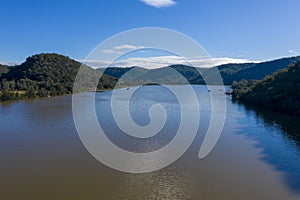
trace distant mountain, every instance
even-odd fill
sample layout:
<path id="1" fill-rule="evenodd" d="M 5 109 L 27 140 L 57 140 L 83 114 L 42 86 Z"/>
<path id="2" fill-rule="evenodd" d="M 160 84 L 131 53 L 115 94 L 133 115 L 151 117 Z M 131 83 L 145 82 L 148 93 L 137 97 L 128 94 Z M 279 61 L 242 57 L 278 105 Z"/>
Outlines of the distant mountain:
<path id="1" fill-rule="evenodd" d="M 286 67 L 291 64 L 294 64 L 300 61 L 300 56 L 298 57 L 284 58 L 271 61 L 253 64 L 241 64 L 239 68 L 243 70 L 238 70 L 234 73 L 233 74 L 223 73 L 221 72 L 223 77 L 227 84 L 232 84 L 234 80 L 235 81 L 248 80 L 258 80 L 263 79 L 266 75 L 270 75 L 277 71 Z"/>
<path id="2" fill-rule="evenodd" d="M 53 96 L 72 93 L 74 82 L 78 71 L 81 65 L 81 63 L 62 55 L 56 54 L 39 54 L 27 58 L 25 62 L 20 65 L 12 67 L 7 73 L 3 73 L 0 77 L 0 89 L 2 94 L 1 96 L 2 100 L 17 99 L 32 97 L 36 97 Z M 99 81 L 98 90 L 113 88 L 117 80 L 106 75 Z M 87 66 L 85 66 L 88 73 L 85 80 L 91 80 L 99 72 Z M 5 72 L 5 67 L 2 67 Z M 88 81 L 87 86 L 90 84 Z"/>
<path id="3" fill-rule="evenodd" d="M 278 71 L 272 74 L 267 76 L 259 81 L 248 81 L 244 80 L 240 82 L 235 82 L 233 85 L 233 98 L 238 99 L 238 100 L 247 104 L 254 105 L 268 109 L 292 114 L 296 115 L 300 115 L 300 62 L 289 65 L 288 67 Z"/>
<path id="4" fill-rule="evenodd" d="M 300 61 L 300 56 L 296 57 L 294 57 L 278 59 L 276 60 L 258 63 L 253 63 L 231 64 L 227 64 L 221 65 L 216 67 L 219 71 L 223 79 L 224 84 L 227 85 L 232 85 L 233 81 L 249 80 L 247 81 L 254 80 L 259 80 L 263 78 L 267 75 L 269 75 L 275 72 L 280 69 L 286 68 L 289 64 L 293 64 L 299 61 Z M 203 78 L 201 77 L 196 77 L 195 79 L 191 80 L 191 83 L 197 84 L 203 82 Z"/>
<path id="5" fill-rule="evenodd" d="M 133 75 L 131 71 L 131 76 L 135 77 L 138 76 L 139 76 L 147 72 L 148 70 L 144 68 L 138 67 L 127 67 L 123 68 L 117 67 L 110 67 L 108 68 L 98 68 L 97 70 L 101 72 L 106 74 L 106 75 L 119 79 L 125 74 L 131 70 L 135 72 Z"/>
<path id="6" fill-rule="evenodd" d="M 170 65 L 172 66 L 149 70 L 138 78 L 142 80 L 146 83 L 155 82 L 166 84 L 183 84 L 187 82 L 190 82 L 191 79 L 200 75 L 196 68 L 184 65 Z"/>
<path id="7" fill-rule="evenodd" d="M 266 62 L 256 63 L 230 64 L 226 64 L 214 67 L 214 69 L 210 68 L 196 68 L 184 65 L 172 65 L 172 66 L 149 70 L 137 67 L 121 68 L 116 67 L 112 68 L 108 68 L 103 72 L 108 75 L 120 79 L 118 78 L 122 77 L 124 81 L 139 83 L 159 82 L 166 84 L 181 84 L 186 82 L 178 75 L 177 71 L 191 84 L 206 84 L 202 76 L 200 76 L 199 72 L 207 78 L 212 75 L 212 71 L 216 69 L 220 72 L 225 85 L 231 85 L 233 81 L 248 80 L 261 80 L 264 76 L 269 75 L 280 69 L 286 68 L 289 64 L 297 63 L 300 59 L 300 55 L 299 57 L 284 58 Z M 131 72 L 132 69 L 135 72 Z M 125 77 L 121 76 L 125 75 Z"/>
<path id="8" fill-rule="evenodd" d="M 183 65 L 172 65 L 172 66 L 155 69 L 151 70 L 139 67 L 126 67 L 128 68 L 114 67 L 105 69 L 99 68 L 98 70 L 102 72 L 107 75 L 111 76 L 115 78 L 120 79 L 121 84 L 126 85 L 140 85 L 152 83 L 176 84 L 185 84 L 187 79 L 188 82 L 194 78 L 200 75 L 197 69 L 189 66 Z"/>

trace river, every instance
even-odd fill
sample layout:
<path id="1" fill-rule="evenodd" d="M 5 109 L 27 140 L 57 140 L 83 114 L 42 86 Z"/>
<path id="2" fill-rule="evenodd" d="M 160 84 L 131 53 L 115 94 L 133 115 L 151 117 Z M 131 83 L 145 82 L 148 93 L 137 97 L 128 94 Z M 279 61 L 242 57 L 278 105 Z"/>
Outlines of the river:
<path id="1" fill-rule="evenodd" d="M 264 200 L 268 199 L 277 200 L 295 200 L 300 199 L 300 151 L 299 147 L 300 133 L 299 117 L 264 111 L 256 108 L 250 108 L 236 102 L 231 101 L 230 96 L 226 96 L 226 118 L 221 137 L 215 147 L 209 155 L 202 160 L 197 157 L 211 117 L 210 94 L 217 98 L 224 98 L 224 91 L 215 85 L 209 93 L 205 86 L 193 86 L 200 105 L 200 116 L 199 127 L 196 138 L 190 148 L 180 158 L 170 165 L 157 171 L 139 174 L 124 173 L 110 168 L 97 160 L 86 150 L 80 139 L 75 126 L 72 113 L 72 99 L 71 95 L 22 101 L 0 103 L 0 199 L 14 200 L 25 199 L 35 200 L 70 199 L 74 200 L 81 199 L 154 199 L 233 200 L 247 199 Z M 130 102 L 131 116 L 136 123 L 142 126 L 149 124 L 148 109 L 154 104 L 159 103 L 166 108 L 167 119 L 164 128 L 155 136 L 148 139 L 137 139 L 122 133 L 114 121 L 110 108 L 110 99 L 112 91 L 101 92 L 96 94 L 96 112 L 100 124 L 110 140 L 123 149 L 134 152 L 150 152 L 161 148 L 173 139 L 180 122 L 180 104 L 174 95 L 167 88 L 160 86 L 145 86 L 138 89 Z M 193 106 L 188 104 L 184 109 L 190 109 L 190 112 L 197 112 Z M 180 88 L 183 93 L 186 86 L 171 86 Z M 80 94 L 83 101 L 87 94 Z"/>

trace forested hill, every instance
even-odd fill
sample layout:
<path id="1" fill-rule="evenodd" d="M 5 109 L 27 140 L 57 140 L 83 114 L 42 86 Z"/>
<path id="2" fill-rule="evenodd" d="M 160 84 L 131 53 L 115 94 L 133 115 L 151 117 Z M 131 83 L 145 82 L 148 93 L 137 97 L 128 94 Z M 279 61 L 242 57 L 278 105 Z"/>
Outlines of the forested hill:
<path id="1" fill-rule="evenodd" d="M 130 75 L 133 76 L 139 76 L 147 72 L 148 70 L 144 68 L 133 66 L 135 67 L 127 67 L 123 68 L 117 67 L 110 67 L 106 69 L 104 68 L 98 68 L 97 70 L 103 73 L 104 71 L 106 75 L 119 79 L 125 74 L 130 71 L 131 71 Z"/>
<path id="2" fill-rule="evenodd" d="M 289 66 L 270 75 L 259 81 L 247 81 L 235 82 L 233 85 L 233 98 L 235 98 L 242 102 L 249 104 L 254 105 L 268 109 L 292 114 L 296 115 L 300 115 L 300 62 Z"/>
<path id="3" fill-rule="evenodd" d="M 223 79 L 224 84 L 227 85 L 232 85 L 233 81 L 249 80 L 247 81 L 254 80 L 260 80 L 266 76 L 266 75 L 270 75 L 278 70 L 282 69 L 286 67 L 290 64 L 292 64 L 296 63 L 300 60 L 300 56 L 297 57 L 283 58 L 265 62 L 255 63 L 230 64 L 226 64 L 222 65 L 216 67 L 219 71 Z M 196 77 L 196 78 L 191 80 L 190 82 L 194 84 L 202 83 L 204 78 L 200 77 Z"/>
<path id="4" fill-rule="evenodd" d="M 81 65 L 81 63 L 62 55 L 56 54 L 39 54 L 27 58 L 25 62 L 20 65 L 9 67 L 9 71 L 7 73 L 3 73 L 0 77 L 1 100 L 18 99 L 36 97 L 54 96 L 72 93 L 74 82 L 78 71 Z M 116 82 L 115 79 L 105 75 L 100 81 L 98 87 L 99 90 L 112 88 Z M 87 74 L 90 76 L 95 76 L 98 71 L 86 66 L 86 69 L 91 71 Z"/>
<path id="5" fill-rule="evenodd" d="M 263 79 L 266 75 L 270 75 L 279 70 L 284 68 L 291 64 L 294 64 L 300 61 L 300 56 L 296 57 L 284 58 L 270 61 L 258 63 L 234 64 L 224 65 L 219 66 L 218 68 L 220 71 L 224 80 L 225 84 L 232 84 L 234 80 L 235 81 L 248 80 L 259 80 Z"/>
<path id="6" fill-rule="evenodd" d="M 7 66 L 0 64 L 0 76 L 3 74 L 8 72 L 9 70 L 8 66 Z"/>
<path id="7" fill-rule="evenodd" d="M 180 73 L 192 84 L 205 84 L 204 80 L 202 76 L 200 76 L 199 71 L 203 74 L 210 75 L 210 71 L 214 71 L 206 68 L 196 68 L 184 65 L 172 65 L 172 66 L 156 69 L 149 70 L 137 67 L 133 67 L 123 68 L 119 67 L 108 68 L 105 70 L 100 68 L 98 70 L 110 76 L 112 76 L 118 79 L 130 71 L 134 71 L 125 77 L 125 81 L 131 81 L 137 83 L 160 82 L 168 84 L 180 84 L 185 82 L 179 78 L 177 73 L 173 70 L 175 70 Z M 225 85 L 231 85 L 234 81 L 249 80 L 261 80 L 264 76 L 269 75 L 280 69 L 286 68 L 289 64 L 293 64 L 300 60 L 300 56 L 298 57 L 284 58 L 266 62 L 256 63 L 231 64 L 227 64 L 216 66 L 222 77 Z"/>

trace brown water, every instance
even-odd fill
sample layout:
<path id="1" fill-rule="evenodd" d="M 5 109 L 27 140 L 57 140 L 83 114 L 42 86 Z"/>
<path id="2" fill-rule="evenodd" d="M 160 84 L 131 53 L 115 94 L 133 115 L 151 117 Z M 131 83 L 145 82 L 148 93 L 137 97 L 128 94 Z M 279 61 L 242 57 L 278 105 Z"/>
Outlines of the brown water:
<path id="1" fill-rule="evenodd" d="M 254 199 L 263 200 L 270 199 L 289 200 L 300 199 L 300 161 L 299 146 L 297 142 L 299 131 L 299 118 L 256 110 L 252 110 L 231 101 L 228 96 L 226 121 L 222 136 L 211 154 L 201 161 L 198 157 L 198 152 L 210 118 L 210 110 L 207 89 L 202 86 L 195 86 L 201 106 L 201 116 L 200 127 L 197 137 L 189 150 L 178 160 L 171 165 L 158 171 L 144 174 L 131 174 L 119 172 L 108 167 L 95 160 L 87 151 L 78 137 L 72 117 L 71 96 L 66 96 L 0 104 L 0 200 L 39 199 L 158 199 L 180 199 L 227 200 Z M 166 106 L 168 113 L 168 118 L 163 134 L 158 135 L 156 139 L 142 143 L 132 142 L 129 137 L 122 136 L 112 119 L 109 110 L 111 92 L 97 93 L 96 98 L 96 107 L 100 123 L 107 129 L 110 139 L 125 149 L 141 152 L 159 148 L 165 144 L 173 137 L 174 131 L 178 126 L 178 115 L 177 102 L 167 90 L 158 86 L 148 86 L 140 89 L 132 103 L 133 117 L 139 124 L 147 124 L 148 118 L 145 110 L 138 112 L 137 105 L 143 104 L 147 106 L 159 102 Z M 217 96 L 224 95 L 217 87 L 210 93 Z"/>

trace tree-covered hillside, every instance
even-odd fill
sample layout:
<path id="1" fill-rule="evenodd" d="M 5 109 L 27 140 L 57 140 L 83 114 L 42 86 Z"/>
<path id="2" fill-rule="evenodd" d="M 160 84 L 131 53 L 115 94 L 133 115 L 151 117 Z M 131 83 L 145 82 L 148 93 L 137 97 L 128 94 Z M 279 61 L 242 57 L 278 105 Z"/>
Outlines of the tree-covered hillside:
<path id="1" fill-rule="evenodd" d="M 221 72 L 226 84 L 232 84 L 234 80 L 235 81 L 248 80 L 259 80 L 263 79 L 266 75 L 270 75 L 277 71 L 286 67 L 291 64 L 294 64 L 300 61 L 300 57 L 293 57 L 289 58 L 284 58 L 271 61 L 263 62 L 254 64 L 250 64 L 250 67 L 247 67 L 242 70 L 238 70 L 234 73 L 231 75 L 224 73 Z M 240 64 L 244 66 L 248 64 Z"/>
<path id="2" fill-rule="evenodd" d="M 216 67 L 219 71 L 223 79 L 224 84 L 227 85 L 232 85 L 233 81 L 249 80 L 247 81 L 254 80 L 259 80 L 263 78 L 267 75 L 270 75 L 278 70 L 282 69 L 286 67 L 290 64 L 293 64 L 299 61 L 300 61 L 300 56 L 298 57 L 294 57 L 278 59 L 270 61 L 257 63 L 253 63 L 231 64 L 227 64 L 221 65 Z M 191 83 L 198 84 L 203 82 L 203 78 L 201 77 L 195 77 L 197 78 L 191 80 Z"/>
<path id="3" fill-rule="evenodd" d="M 181 77 L 183 77 L 189 81 L 200 75 L 196 68 L 184 65 L 172 65 L 170 66 L 151 70 L 139 67 L 128 67 L 124 68 L 118 67 L 110 67 L 106 69 L 99 68 L 98 70 L 108 75 L 119 79 L 120 83 L 124 85 L 142 85 L 152 83 L 178 84 L 181 84 L 187 82 Z"/>
<path id="4" fill-rule="evenodd" d="M 0 76 L 3 74 L 8 72 L 9 70 L 8 66 L 2 65 L 0 63 Z"/>
<path id="5" fill-rule="evenodd" d="M 150 70 L 146 73 L 142 74 L 142 75 L 136 79 L 139 79 L 146 83 L 156 82 L 166 84 L 182 84 L 186 83 L 187 80 L 189 82 L 195 77 L 201 76 L 200 75 L 196 68 L 184 65 L 170 65 L 172 66 Z"/>
<path id="6" fill-rule="evenodd" d="M 56 54 L 39 54 L 27 58 L 25 62 L 20 65 L 12 67 L 8 72 L 1 75 L 0 80 L 1 99 L 4 100 L 51 96 L 67 94 L 72 93 L 74 82 L 78 71 L 81 65 L 81 63 L 62 55 Z M 105 75 L 99 82 L 98 88 L 99 90 L 112 88 L 116 82 L 115 79 Z M 86 75 L 85 80 L 92 80 L 99 72 L 89 67 L 85 66 L 87 71 Z M 90 83 L 86 83 L 88 87 Z"/>
<path id="7" fill-rule="evenodd" d="M 110 67 L 108 68 L 100 68 L 96 69 L 98 70 L 103 73 L 104 73 L 109 76 L 119 79 L 128 72 L 130 71 L 134 71 L 134 73 L 129 74 L 133 77 L 139 76 L 147 72 L 148 70 L 144 68 L 138 67 L 127 67 L 123 68 L 119 67 Z"/>
<path id="8" fill-rule="evenodd" d="M 297 63 L 289 65 L 287 68 L 278 71 L 271 75 L 266 76 L 265 78 L 259 81 L 248 81 L 244 80 L 240 82 L 233 82 L 233 97 L 245 103 L 261 107 L 272 110 L 277 111 L 298 115 L 300 115 L 300 62 Z"/>

